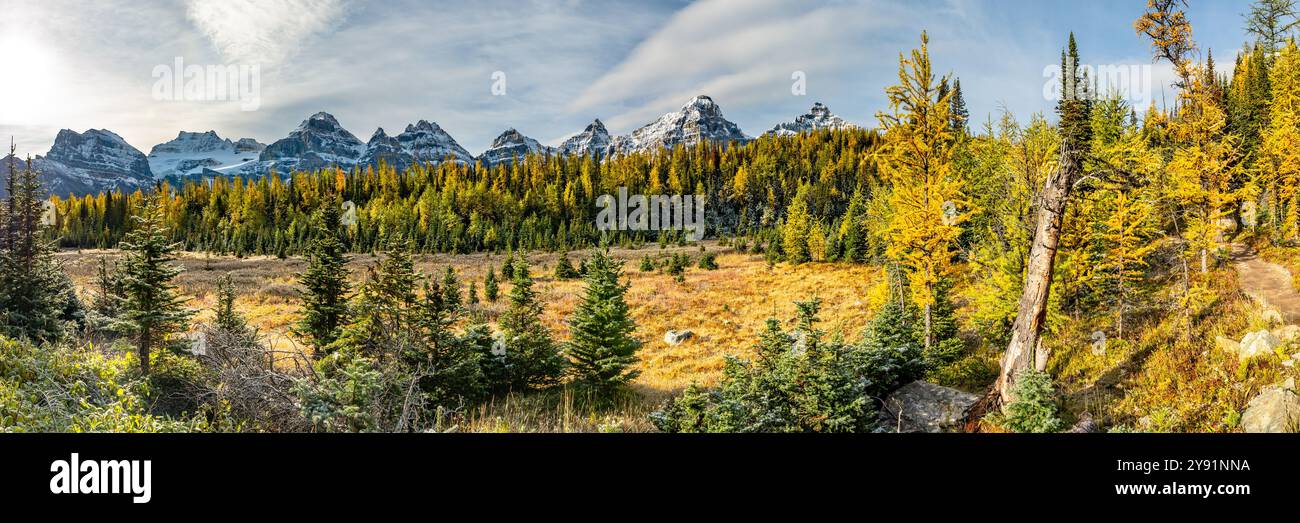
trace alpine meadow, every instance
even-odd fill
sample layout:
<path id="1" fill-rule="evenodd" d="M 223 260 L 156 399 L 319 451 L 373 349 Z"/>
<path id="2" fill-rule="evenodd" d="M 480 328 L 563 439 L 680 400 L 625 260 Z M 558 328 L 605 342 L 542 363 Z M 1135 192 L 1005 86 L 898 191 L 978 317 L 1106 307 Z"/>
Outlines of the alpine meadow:
<path id="1" fill-rule="evenodd" d="M 663 38 L 690 38 L 719 2 L 705 0 L 674 13 L 628 14 L 627 33 L 680 23 L 639 43 L 615 39 L 583 59 L 551 54 L 576 42 L 535 43 L 547 69 L 476 64 L 438 73 L 475 86 L 473 101 L 392 135 L 380 127 L 364 142 L 340 122 L 377 123 L 381 96 L 352 95 L 350 89 L 391 88 L 392 99 L 414 104 L 458 96 L 438 84 L 410 98 L 403 82 L 436 68 L 399 48 L 374 67 L 332 76 L 349 55 L 323 59 L 310 48 L 358 27 L 375 33 L 402 26 L 355 4 L 274 28 L 293 50 L 221 28 L 198 0 L 169 22 L 236 64 L 277 64 L 233 68 L 208 92 L 171 49 L 147 56 L 165 70 L 122 101 L 148 98 L 152 81 L 166 82 L 139 110 L 88 103 L 43 118 L 36 90 L 0 87 L 0 131 L 13 136 L 0 179 L 0 432 L 760 432 L 1214 432 L 1298 432 L 1300 424 L 1300 9 L 1296 0 L 1245 0 L 1227 17 L 1200 16 L 1198 0 L 1131 0 L 1121 23 L 1051 32 L 1051 57 L 1021 77 L 961 62 L 969 56 L 944 28 L 896 20 L 907 34 L 882 36 L 860 52 L 887 64 L 884 89 L 825 76 L 816 59 L 792 75 L 776 45 L 693 55 Z M 213 131 L 183 131 L 145 153 L 131 144 L 176 133 L 174 125 L 252 134 L 279 128 L 279 140 L 225 139 Z M 37 56 L 20 32 L 0 32 L 0 56 Z M 480 120 L 550 133 L 545 141 L 511 128 L 493 138 L 469 124 Z M 462 62 L 536 34 L 463 48 Z M 550 90 L 547 81 L 579 75 L 590 88 Z M 5 83 L 24 84 L 43 69 L 11 67 Z M 121 82 L 86 71 L 108 100 Z M 91 118 L 108 129 L 45 131 Z M 477 156 L 452 137 L 449 128 L 486 146 Z M 847 49 L 827 44 L 818 57 L 849 61 Z M 742 69 L 766 48 L 775 66 Z M 736 120 L 772 128 L 753 137 L 723 114 Z M 793 97 L 804 114 L 776 124 Z M 563 24 L 569 15 L 546 13 L 537 24 Z M 79 67 L 82 59 L 65 50 L 49 54 Z M 293 75 L 302 62 L 315 68 L 308 81 Z M 596 33 L 611 21 L 579 18 Z M 45 155 L 26 154 L 30 142 L 50 147 Z M 1145 98 L 1125 87 L 1149 81 Z M 570 60 L 610 66 L 594 73 Z M 830 11 L 869 8 L 831 2 Z"/>

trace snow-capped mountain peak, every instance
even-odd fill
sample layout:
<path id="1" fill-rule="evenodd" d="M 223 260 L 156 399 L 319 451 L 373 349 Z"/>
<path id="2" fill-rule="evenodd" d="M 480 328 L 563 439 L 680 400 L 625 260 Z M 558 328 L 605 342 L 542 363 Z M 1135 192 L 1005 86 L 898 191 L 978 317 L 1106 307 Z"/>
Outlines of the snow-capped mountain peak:
<path id="1" fill-rule="evenodd" d="M 793 122 L 785 122 L 777 125 L 766 133 L 783 136 L 825 129 L 847 129 L 856 128 L 857 126 L 831 113 L 828 107 L 820 102 L 815 102 L 809 112 L 796 118 Z"/>
<path id="2" fill-rule="evenodd" d="M 491 147 L 479 157 L 485 165 L 492 166 L 512 161 L 516 158 L 521 158 L 529 154 L 553 154 L 555 150 L 542 144 L 536 140 L 524 135 L 514 128 L 510 128 L 494 139 Z"/>
<path id="3" fill-rule="evenodd" d="M 456 163 L 469 165 L 474 161 L 474 156 L 466 150 L 448 133 L 436 123 L 421 119 L 415 124 L 407 126 L 404 132 L 396 137 L 403 150 L 414 161 L 439 163 L 450 157 L 454 156 Z"/>
<path id="4" fill-rule="evenodd" d="M 339 124 L 334 116 L 325 112 L 318 112 L 304 121 L 286 137 L 267 146 L 261 153 L 259 159 L 269 167 L 273 167 L 282 172 L 293 170 L 313 171 L 332 166 L 349 167 L 356 164 L 366 151 L 366 145 Z"/>
<path id="5" fill-rule="evenodd" d="M 255 163 L 261 151 L 265 146 L 250 138 L 243 138 L 236 142 L 221 138 L 214 130 L 205 132 L 179 132 L 176 139 L 156 145 L 152 148 L 148 157 L 150 168 L 155 178 L 169 178 L 199 176 L 206 172 L 211 171 L 221 174 L 231 174 L 236 169 Z"/>
<path id="6" fill-rule="evenodd" d="M 724 117 L 720 106 L 709 96 L 701 95 L 693 98 L 677 111 L 666 113 L 655 121 L 632 132 L 629 137 L 615 139 L 611 149 L 616 153 L 652 150 L 658 148 L 670 148 L 679 144 L 691 146 L 704 141 L 721 143 L 734 142 L 744 142 L 749 139 L 735 124 Z"/>
<path id="7" fill-rule="evenodd" d="M 582 132 L 567 139 L 557 148 L 560 154 L 576 156 L 589 156 L 594 155 L 599 159 L 606 154 L 611 142 L 611 136 L 601 120 L 596 119 L 591 123 Z"/>
<path id="8" fill-rule="evenodd" d="M 54 144 L 46 155 L 36 157 L 33 161 L 33 166 L 39 173 L 47 191 L 52 194 L 81 194 L 108 189 L 119 189 L 130 190 L 147 187 L 153 180 L 148 160 L 142 152 L 130 145 L 118 135 L 108 130 L 92 129 L 79 133 L 64 128 L 57 134 Z"/>

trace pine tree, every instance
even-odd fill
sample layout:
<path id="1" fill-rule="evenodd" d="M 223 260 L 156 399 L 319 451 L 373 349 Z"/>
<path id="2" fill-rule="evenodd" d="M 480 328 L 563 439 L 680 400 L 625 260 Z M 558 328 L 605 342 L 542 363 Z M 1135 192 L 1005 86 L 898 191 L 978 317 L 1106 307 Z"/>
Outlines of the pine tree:
<path id="1" fill-rule="evenodd" d="M 567 251 L 561 255 L 561 256 L 555 267 L 555 275 L 556 279 L 563 280 L 576 278 L 580 276 L 580 271 L 574 268 L 569 259 Z"/>
<path id="2" fill-rule="evenodd" d="M 444 299 L 450 308 L 461 310 L 464 304 L 461 285 L 457 274 L 453 267 L 449 265 L 444 272 L 441 284 L 442 290 L 444 294 Z"/>
<path id="3" fill-rule="evenodd" d="M 928 50 L 928 36 L 922 32 L 920 48 L 912 52 L 910 59 L 900 58 L 899 84 L 887 90 L 893 114 L 878 114 L 885 131 L 882 172 L 893 185 L 891 200 L 893 213 L 889 227 L 889 255 L 907 268 L 913 300 L 923 311 L 925 327 L 925 346 L 928 351 L 936 342 L 931 325 L 937 285 L 951 268 L 952 250 L 961 230 L 958 226 L 965 218 L 958 209 L 964 205 L 961 182 L 953 173 L 951 118 L 951 94 L 941 97 L 934 82 Z"/>
<path id="4" fill-rule="evenodd" d="M 865 235 L 866 204 L 864 190 L 860 184 L 855 190 L 849 202 L 849 206 L 842 219 L 839 230 L 842 254 L 842 260 L 855 263 L 861 263 L 866 261 L 868 247 Z"/>
<path id="5" fill-rule="evenodd" d="M 1112 296 L 1115 302 L 1117 338 L 1123 339 L 1125 312 L 1135 294 L 1135 286 L 1144 279 L 1143 269 L 1147 266 L 1146 258 L 1159 244 L 1153 241 L 1155 233 L 1150 222 L 1152 208 L 1148 202 L 1132 198 L 1124 191 L 1116 191 L 1110 215 L 1104 225 L 1104 238 L 1106 245 L 1105 259 L 1098 270 L 1111 282 L 1114 292 Z"/>
<path id="6" fill-rule="evenodd" d="M 812 218 L 809 213 L 807 203 L 810 186 L 804 183 L 799 188 L 788 209 L 785 223 L 782 232 L 782 246 L 786 260 L 792 263 L 802 263 L 811 260 L 808 245 L 809 233 L 812 228 Z"/>
<path id="7" fill-rule="evenodd" d="M 235 310 L 234 303 L 237 297 L 237 292 L 235 288 L 232 275 L 228 274 L 217 280 L 217 302 L 214 312 L 214 325 L 218 328 L 231 333 L 243 333 L 247 328 L 247 324 L 244 318 Z"/>
<path id="8" fill-rule="evenodd" d="M 480 299 L 477 288 L 477 281 L 470 281 L 467 293 L 467 304 L 472 306 L 480 303 Z"/>
<path id="9" fill-rule="evenodd" d="M 234 304 L 237 294 L 232 275 L 228 274 L 217 280 L 217 302 L 214 310 L 213 331 L 210 332 L 217 335 L 216 342 L 219 346 L 229 349 L 234 348 L 236 352 L 226 352 L 226 356 L 230 357 L 241 358 L 246 354 L 251 354 L 245 349 L 257 347 L 257 335 L 256 330 L 248 325 L 245 317 L 236 310 Z M 262 358 L 261 350 L 253 353 Z M 268 365 L 273 362 L 265 360 Z"/>
<path id="10" fill-rule="evenodd" d="M 1269 203 L 1275 238 L 1288 241 L 1300 241 L 1300 146 L 1300 85 L 1300 51 L 1293 40 L 1282 49 L 1271 71 L 1274 97 L 1269 107 L 1269 123 L 1263 134 L 1255 164 L 1255 185 Z"/>
<path id="11" fill-rule="evenodd" d="M 967 108 L 962 89 L 960 79 L 955 79 L 952 99 L 951 124 L 955 135 L 962 136 L 968 133 L 969 110 Z"/>
<path id="12" fill-rule="evenodd" d="M 121 248 L 127 253 L 122 268 L 125 300 L 121 326 L 135 340 L 142 373 L 148 375 L 150 371 L 151 351 L 156 348 L 168 348 L 174 340 L 175 335 L 185 330 L 192 312 L 184 306 L 185 300 L 177 291 L 175 280 L 182 268 L 172 263 L 180 246 L 168 239 L 163 206 L 163 195 L 154 195 L 142 214 L 134 217 L 136 227 L 123 240 Z"/>
<path id="13" fill-rule="evenodd" d="M 537 300 L 527 262 L 520 259 L 513 267 L 514 278 L 510 294 L 510 304 L 498 323 L 505 335 L 507 352 L 506 359 L 510 385 L 517 390 L 540 389 L 557 383 L 563 374 L 565 362 L 554 342 L 549 331 L 542 323 L 540 318 L 543 307 Z"/>
<path id="14" fill-rule="evenodd" d="M 576 381 L 605 393 L 637 377 L 638 371 L 629 369 L 637 360 L 635 353 L 642 343 L 633 336 L 636 328 L 624 297 L 630 284 L 622 282 L 622 263 L 614 261 L 604 252 L 598 250 L 589 260 L 583 301 L 575 308 L 570 324 L 572 339 L 566 344 L 566 353 L 571 361 L 570 370 Z"/>
<path id="15" fill-rule="evenodd" d="M 107 257 L 101 255 L 98 260 L 95 284 L 96 288 L 91 305 L 91 312 L 99 317 L 97 322 L 104 323 L 111 322 L 119 318 L 125 298 L 121 275 L 118 270 L 119 265 L 115 262 L 110 265 Z"/>
<path id="16" fill-rule="evenodd" d="M 344 346 L 359 349 L 362 354 L 383 361 L 411 350 L 416 343 L 414 330 L 408 326 L 418 315 L 416 290 L 421 277 L 415 269 L 410 253 L 410 242 L 401 237 L 390 240 L 381 260 L 370 269 L 351 310 L 351 323 L 345 328 L 340 337 L 326 349 L 331 350 Z M 446 299 L 448 294 L 440 292 L 440 299 Z"/>
<path id="17" fill-rule="evenodd" d="M 75 299 L 70 283 L 54 255 L 54 246 L 46 237 L 47 226 L 42 221 L 44 210 L 40 183 L 29 159 L 22 170 L 16 168 L 12 145 L 6 183 L 8 198 L 0 208 L 0 309 L 0 332 L 16 338 L 25 338 L 37 343 L 54 342 L 62 336 L 66 319 L 64 312 L 70 300 Z"/>
<path id="18" fill-rule="evenodd" d="M 499 289 L 496 275 L 493 267 L 490 264 L 488 270 L 484 284 L 484 295 L 488 302 L 495 303 L 499 296 Z"/>
<path id="19" fill-rule="evenodd" d="M 317 358 L 327 353 L 328 347 L 338 339 L 342 329 L 348 322 L 348 302 L 351 289 L 348 279 L 349 273 L 346 267 L 348 260 L 336 231 L 340 224 L 340 205 L 336 198 L 327 198 L 325 203 L 318 212 L 315 228 L 315 235 L 307 254 L 308 268 L 300 277 L 300 284 L 304 287 L 302 316 L 297 325 L 297 332 L 313 347 Z"/>
<path id="20" fill-rule="evenodd" d="M 642 272 L 652 272 L 657 269 L 654 260 L 648 255 L 644 255 L 640 262 L 639 270 Z"/>
<path id="21" fill-rule="evenodd" d="M 440 406 L 450 408 L 458 406 L 464 400 L 481 397 L 487 388 L 480 364 L 481 352 L 477 346 L 466 343 L 453 332 L 453 328 L 465 315 L 460 299 L 459 284 L 454 271 L 449 266 L 441 282 L 426 282 L 423 301 L 419 305 L 413 321 L 418 329 L 419 341 L 407 355 L 407 360 L 418 369 L 419 385 L 426 396 L 429 408 Z"/>

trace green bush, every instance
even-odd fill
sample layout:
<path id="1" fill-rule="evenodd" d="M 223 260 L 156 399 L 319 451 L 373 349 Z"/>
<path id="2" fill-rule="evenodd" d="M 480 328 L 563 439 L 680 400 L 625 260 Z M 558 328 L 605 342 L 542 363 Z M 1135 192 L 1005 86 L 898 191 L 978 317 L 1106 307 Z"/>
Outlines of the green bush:
<path id="1" fill-rule="evenodd" d="M 698 266 L 700 269 L 709 270 L 716 270 L 719 268 L 716 262 L 716 253 L 705 253 L 700 256 Z"/>
<path id="2" fill-rule="evenodd" d="M 1062 428 L 1062 422 L 1059 418 L 1054 389 L 1050 376 L 1044 372 L 1031 369 L 1027 369 L 1018 373 L 1013 388 L 1014 401 L 1004 406 L 1001 413 L 993 417 L 993 422 L 1014 432 L 1034 433 L 1043 433 L 1056 432 Z"/>
<path id="3" fill-rule="evenodd" d="M 875 408 L 867 393 L 867 382 L 857 374 L 853 354 L 858 348 L 835 341 L 823 341 L 824 333 L 815 328 L 819 301 L 799 302 L 799 323 L 793 332 L 784 332 L 776 319 L 769 319 L 756 347 L 758 355 L 753 361 L 727 357 L 722 382 L 717 389 L 705 389 L 693 384 L 650 418 L 657 428 L 666 432 L 857 432 L 870 430 L 874 426 Z"/>
<path id="4" fill-rule="evenodd" d="M 35 347 L 29 343 L 0 338 L 0 432 L 182 432 L 200 428 L 201 423 L 184 420 L 172 420 L 150 414 L 146 407 L 150 385 L 135 373 L 135 355 L 124 348 L 102 351 L 90 346 L 74 348 L 50 345 Z"/>
<path id="5" fill-rule="evenodd" d="M 673 276 L 675 281 L 682 284 L 685 280 L 685 276 L 686 270 L 691 261 L 690 256 L 683 253 L 676 253 L 668 257 L 665 267 L 665 272 L 669 275 Z"/>

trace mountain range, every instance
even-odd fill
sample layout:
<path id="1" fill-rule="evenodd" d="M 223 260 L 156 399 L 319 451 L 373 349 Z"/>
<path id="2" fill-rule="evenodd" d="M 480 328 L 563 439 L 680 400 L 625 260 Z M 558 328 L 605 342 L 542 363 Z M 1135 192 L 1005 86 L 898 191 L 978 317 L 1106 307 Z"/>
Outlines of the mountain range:
<path id="1" fill-rule="evenodd" d="M 451 161 L 467 165 L 479 162 L 489 167 L 508 163 L 529 154 L 591 156 L 598 160 L 620 155 L 704 142 L 743 143 L 752 139 L 724 117 L 720 106 L 707 96 L 697 96 L 681 107 L 626 135 L 612 136 L 599 118 L 556 147 L 546 146 L 512 128 L 499 135 L 485 152 L 474 157 L 437 124 L 423 119 L 393 137 L 379 127 L 365 143 L 342 126 L 335 117 L 323 111 L 312 115 L 286 136 L 267 145 L 247 137 L 232 141 L 214 132 L 180 132 L 175 139 L 153 147 L 146 155 L 109 130 L 90 129 L 83 133 L 61 130 L 48 154 L 32 159 L 49 193 L 82 195 L 107 190 L 148 189 L 161 180 L 176 182 L 222 176 L 254 177 L 297 170 L 314 170 L 335 166 L 347 169 L 383 163 L 402 169 L 419 162 L 437 163 Z M 808 113 L 774 127 L 764 134 L 782 136 L 825 129 L 845 129 L 857 127 L 834 115 L 822 103 L 815 103 Z M 8 161 L 0 161 L 0 174 L 8 171 Z"/>

